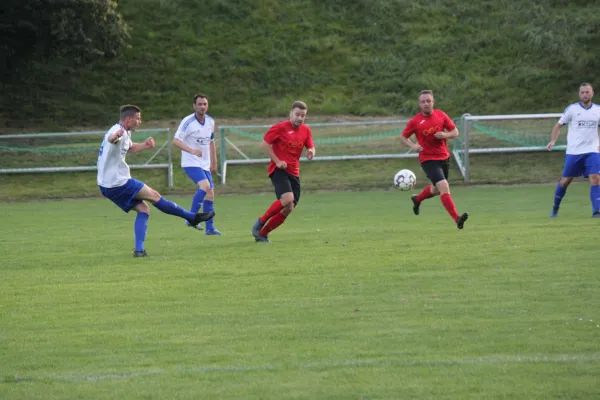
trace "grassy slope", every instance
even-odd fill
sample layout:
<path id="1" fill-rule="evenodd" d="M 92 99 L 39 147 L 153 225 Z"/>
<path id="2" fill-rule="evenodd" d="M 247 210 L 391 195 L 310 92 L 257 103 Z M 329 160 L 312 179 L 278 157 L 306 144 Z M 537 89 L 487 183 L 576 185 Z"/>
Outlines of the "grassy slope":
<path id="1" fill-rule="evenodd" d="M 378 115 L 413 112 L 415 92 L 424 88 L 433 88 L 438 94 L 438 103 L 455 116 L 463 112 L 482 113 L 557 111 L 571 98 L 576 84 L 584 80 L 592 80 L 599 61 L 593 55 L 599 45 L 597 29 L 600 24 L 600 6 L 587 4 L 583 13 L 577 1 L 555 5 L 549 0 L 530 5 L 509 1 L 479 1 L 477 7 L 465 0 L 420 2 L 404 0 L 341 1 L 214 0 L 203 2 L 188 0 L 121 0 L 119 9 L 132 28 L 132 47 L 117 60 L 99 63 L 83 68 L 74 68 L 69 62 L 58 60 L 47 65 L 32 65 L 33 74 L 4 88 L 1 103 L 0 119 L 9 130 L 32 127 L 59 128 L 112 122 L 118 105 L 130 101 L 144 107 L 146 119 L 176 118 L 189 111 L 190 96 L 199 89 L 210 95 L 212 112 L 218 117 L 282 115 L 293 99 L 301 98 L 309 102 L 313 113 L 334 114 Z"/>

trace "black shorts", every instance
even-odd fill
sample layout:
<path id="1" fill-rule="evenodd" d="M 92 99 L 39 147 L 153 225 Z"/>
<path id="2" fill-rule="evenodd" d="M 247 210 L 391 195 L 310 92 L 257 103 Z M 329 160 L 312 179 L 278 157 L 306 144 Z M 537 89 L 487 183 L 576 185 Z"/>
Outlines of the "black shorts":
<path id="1" fill-rule="evenodd" d="M 294 197 L 294 205 L 297 206 L 300 196 L 301 189 L 300 184 L 300 178 L 290 174 L 286 171 L 277 167 L 274 172 L 269 176 L 275 189 L 277 199 L 280 199 L 283 194 L 286 193 L 292 192 Z"/>
<path id="2" fill-rule="evenodd" d="M 423 170 L 426 174 L 428 178 L 434 185 L 443 180 L 447 180 L 448 178 L 450 162 L 450 158 L 443 160 L 431 160 L 422 162 L 421 166 Z"/>

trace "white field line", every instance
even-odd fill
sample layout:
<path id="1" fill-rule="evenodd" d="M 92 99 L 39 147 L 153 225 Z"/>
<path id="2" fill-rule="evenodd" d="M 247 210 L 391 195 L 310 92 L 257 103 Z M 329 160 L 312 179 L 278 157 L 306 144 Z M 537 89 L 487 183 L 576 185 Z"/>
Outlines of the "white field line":
<path id="1" fill-rule="evenodd" d="M 529 355 L 500 355 L 487 357 L 454 359 L 428 360 L 409 359 L 387 360 L 356 360 L 308 363 L 304 364 L 259 365 L 255 366 L 246 365 L 232 366 L 217 366 L 178 367 L 171 369 L 156 368 L 137 371 L 128 371 L 89 375 L 81 374 L 57 374 L 22 376 L 15 376 L 5 375 L 0 378 L 0 384 L 6 384 L 22 382 L 45 381 L 92 382 L 98 381 L 121 380 L 152 376 L 169 376 L 178 375 L 215 373 L 243 373 L 261 371 L 328 369 L 358 367 L 422 366 L 433 367 L 444 367 L 462 365 L 499 365 L 541 363 L 561 364 L 570 363 L 595 363 L 600 362 L 600 353 L 585 353 L 581 354 Z"/>

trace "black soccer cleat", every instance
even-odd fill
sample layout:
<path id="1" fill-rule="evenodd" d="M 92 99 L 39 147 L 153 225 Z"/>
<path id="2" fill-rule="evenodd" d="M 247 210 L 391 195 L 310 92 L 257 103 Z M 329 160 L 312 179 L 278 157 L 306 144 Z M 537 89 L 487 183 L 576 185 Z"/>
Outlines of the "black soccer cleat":
<path id="1" fill-rule="evenodd" d="M 458 229 L 463 229 L 464 225 L 464 224 L 467 220 L 469 216 L 469 214 L 465 212 L 459 218 L 456 223 Z"/>
<path id="2" fill-rule="evenodd" d="M 207 221 L 211 219 L 215 216 L 215 212 L 213 211 L 209 211 L 211 212 L 202 212 L 196 213 L 195 217 L 192 221 L 188 221 L 191 225 L 196 226 L 202 222 L 203 222 Z"/>
<path id="3" fill-rule="evenodd" d="M 149 254 L 145 251 L 147 250 L 139 250 L 141 251 L 134 250 L 133 255 L 134 258 L 143 257 L 149 257 Z"/>
<path id="4" fill-rule="evenodd" d="M 420 209 L 420 203 L 416 201 L 416 199 L 418 195 L 415 194 L 411 196 L 411 199 L 413 203 L 413 211 L 415 215 L 419 215 Z"/>
<path id="5" fill-rule="evenodd" d="M 252 228 L 252 234 L 257 240 L 258 242 L 258 238 L 260 235 L 260 231 L 265 224 L 260 221 L 260 219 L 257 219 Z"/>

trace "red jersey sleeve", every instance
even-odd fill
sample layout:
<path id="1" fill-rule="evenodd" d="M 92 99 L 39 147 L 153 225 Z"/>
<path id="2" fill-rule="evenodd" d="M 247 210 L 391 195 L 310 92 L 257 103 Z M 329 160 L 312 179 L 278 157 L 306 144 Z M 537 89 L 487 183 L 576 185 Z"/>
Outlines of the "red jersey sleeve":
<path id="1" fill-rule="evenodd" d="M 268 130 L 264 136 L 264 141 L 271 145 L 276 142 L 280 135 L 281 129 L 280 124 L 275 124 Z"/>
<path id="2" fill-rule="evenodd" d="M 410 119 L 412 120 L 409 120 L 402 134 L 405 138 L 409 138 L 415 133 L 414 124 L 414 119 Z"/>
<path id="3" fill-rule="evenodd" d="M 307 126 L 307 136 L 305 142 L 305 147 L 308 148 L 315 148 L 311 130 Z"/>
<path id="4" fill-rule="evenodd" d="M 450 131 L 454 130 L 456 127 L 456 126 L 452 120 L 447 114 L 443 113 L 444 123 L 444 128 Z"/>

